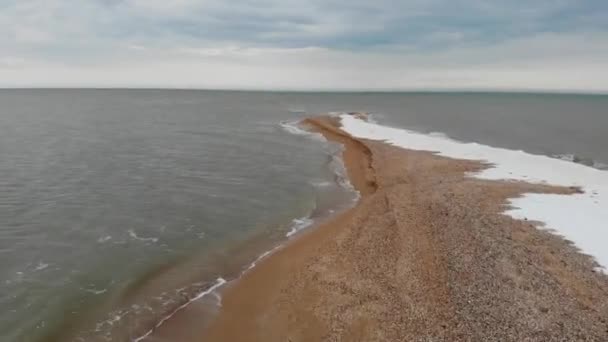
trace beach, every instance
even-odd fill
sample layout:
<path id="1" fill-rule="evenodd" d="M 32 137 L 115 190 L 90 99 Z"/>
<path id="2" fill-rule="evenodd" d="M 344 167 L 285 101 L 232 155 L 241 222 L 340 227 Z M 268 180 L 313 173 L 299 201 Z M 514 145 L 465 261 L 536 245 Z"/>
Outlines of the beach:
<path id="1" fill-rule="evenodd" d="M 581 191 L 576 188 L 470 178 L 467 174 L 489 168 L 484 163 L 446 158 L 432 153 L 398 148 L 381 142 L 355 138 L 341 130 L 339 120 L 328 117 L 305 119 L 305 126 L 345 146 L 344 160 L 351 182 L 362 196 L 355 206 L 296 238 L 224 289 L 218 314 L 196 339 L 204 341 L 538 341 L 576 340 L 599 341 L 608 339 L 608 281 L 593 259 L 581 253 L 572 243 L 546 230 L 537 229 L 535 222 L 514 219 L 502 213 L 508 208 L 508 199 L 528 193 L 574 194 Z"/>

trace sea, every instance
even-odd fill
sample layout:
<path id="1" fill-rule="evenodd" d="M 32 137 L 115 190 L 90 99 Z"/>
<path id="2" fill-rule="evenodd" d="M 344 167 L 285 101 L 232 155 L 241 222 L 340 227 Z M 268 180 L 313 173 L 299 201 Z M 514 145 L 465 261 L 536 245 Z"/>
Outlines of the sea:
<path id="1" fill-rule="evenodd" d="M 22 89 L 0 91 L 0 341 L 145 341 L 170 317 L 194 301 L 207 300 L 210 306 L 221 304 L 221 298 L 214 291 L 249 270 L 261 258 L 337 212 L 352 206 L 358 196 L 349 182 L 340 158 L 341 146 L 325 141 L 320 135 L 307 132 L 297 121 L 319 113 L 368 112 L 377 123 L 427 134 L 547 156 L 608 170 L 608 95 L 509 93 L 311 93 L 181 90 Z"/>

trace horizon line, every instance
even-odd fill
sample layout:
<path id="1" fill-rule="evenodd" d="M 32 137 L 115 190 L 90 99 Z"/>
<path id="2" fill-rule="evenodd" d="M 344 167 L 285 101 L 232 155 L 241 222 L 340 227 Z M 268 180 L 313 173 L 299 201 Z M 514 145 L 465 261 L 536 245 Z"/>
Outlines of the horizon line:
<path id="1" fill-rule="evenodd" d="M 466 93 L 525 94 L 568 95 L 598 95 L 603 96 L 608 95 L 608 90 L 588 90 L 566 89 L 536 89 L 514 88 L 436 88 L 386 89 L 367 89 L 355 88 L 351 89 L 339 88 L 335 89 L 323 88 L 324 89 L 288 88 L 278 89 L 269 88 L 265 89 L 257 88 L 221 88 L 203 87 L 139 86 L 41 86 L 0 86 L 0 90 L 143 90 L 208 91 L 241 92 L 292 93 L 383 93 Z"/>

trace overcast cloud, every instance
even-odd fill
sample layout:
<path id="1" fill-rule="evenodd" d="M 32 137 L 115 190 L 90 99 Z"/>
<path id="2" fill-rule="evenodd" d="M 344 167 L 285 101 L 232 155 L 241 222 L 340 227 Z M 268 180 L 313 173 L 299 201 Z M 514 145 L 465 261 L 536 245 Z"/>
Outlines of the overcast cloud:
<path id="1" fill-rule="evenodd" d="M 350 0 L 303 1 L 287 0 L 236 0 L 232 1 L 200 0 L 5 0 L 0 3 L 0 87 L 52 86 L 245 88 L 262 89 L 525 89 L 591 91 L 608 91 L 608 3 L 604 0 L 513 0 L 509 1 L 475 0 Z"/>

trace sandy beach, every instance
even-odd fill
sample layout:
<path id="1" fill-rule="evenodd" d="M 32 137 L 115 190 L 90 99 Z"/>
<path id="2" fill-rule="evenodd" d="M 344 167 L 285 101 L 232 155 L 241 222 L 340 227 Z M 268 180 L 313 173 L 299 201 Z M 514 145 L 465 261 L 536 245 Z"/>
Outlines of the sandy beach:
<path id="1" fill-rule="evenodd" d="M 339 128 L 339 122 L 336 118 L 320 117 L 304 120 L 303 125 L 345 146 L 344 160 L 350 179 L 362 196 L 355 207 L 304 233 L 223 290 L 220 312 L 201 333 L 191 334 L 188 339 L 204 341 L 557 341 L 608 341 L 608 277 L 594 269 L 596 263 L 564 239 L 536 227 L 534 222 L 513 219 L 503 214 L 509 199 L 524 193 L 577 193 L 579 189 L 513 182 L 478 180 L 465 175 L 489 167 L 479 162 L 450 159 L 427 152 L 407 150 L 380 142 L 353 138 Z M 185 323 L 173 322 L 164 328 L 170 332 L 184 331 Z"/>

